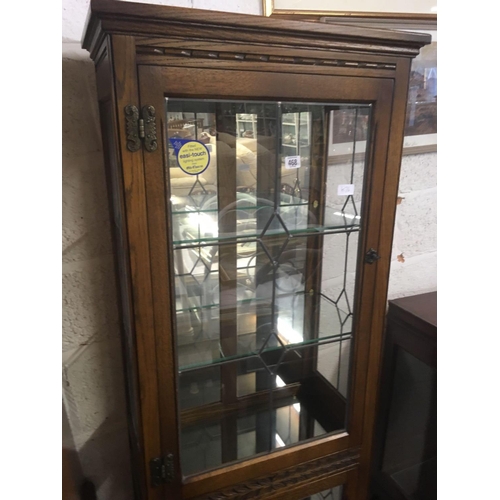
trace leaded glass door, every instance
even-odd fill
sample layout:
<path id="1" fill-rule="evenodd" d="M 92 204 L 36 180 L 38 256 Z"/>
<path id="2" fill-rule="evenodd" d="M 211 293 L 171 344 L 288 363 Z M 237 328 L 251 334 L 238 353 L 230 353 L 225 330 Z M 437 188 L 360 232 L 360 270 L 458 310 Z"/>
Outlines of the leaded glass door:
<path id="1" fill-rule="evenodd" d="M 179 416 L 181 427 L 181 465 L 185 475 L 199 473 L 227 463 L 345 429 L 348 405 L 354 297 L 366 148 L 371 112 L 370 105 L 321 104 L 315 103 L 203 100 L 166 98 L 168 191 L 170 199 L 171 260 L 175 276 L 175 335 L 177 351 Z M 237 125 L 246 119 L 255 125 L 251 133 Z M 345 150 L 341 164 L 335 152 L 341 146 Z M 327 168 L 329 151 L 332 165 Z"/>
<path id="2" fill-rule="evenodd" d="M 154 250 L 154 259 L 162 258 L 169 270 L 169 283 L 157 283 L 169 298 L 170 323 L 165 326 L 165 350 L 157 352 L 168 366 L 176 367 L 172 386 L 167 369 L 159 375 L 159 392 L 165 414 L 160 426 L 175 423 L 175 437 L 167 427 L 160 428 L 165 448 L 173 451 L 186 490 L 216 477 L 228 482 L 230 474 L 251 478 L 265 460 L 267 467 L 279 468 L 280 454 L 286 451 L 288 463 L 300 462 L 303 453 L 312 458 L 354 447 L 361 439 L 372 300 L 376 282 L 375 269 L 365 263 L 365 252 L 376 245 L 380 209 L 373 195 L 383 184 L 390 103 L 391 81 L 358 78 L 357 86 L 346 86 L 343 77 L 302 76 L 311 86 L 286 87 L 286 75 L 273 74 L 260 83 L 258 73 L 234 72 L 216 87 L 208 82 L 206 96 L 189 95 L 189 79 L 217 77 L 217 70 L 143 67 L 140 72 L 141 99 L 156 106 L 161 124 L 162 153 L 144 154 L 146 170 L 162 168 L 163 200 L 157 185 L 148 193 L 148 209 L 164 219 L 167 245 L 163 256 Z"/>

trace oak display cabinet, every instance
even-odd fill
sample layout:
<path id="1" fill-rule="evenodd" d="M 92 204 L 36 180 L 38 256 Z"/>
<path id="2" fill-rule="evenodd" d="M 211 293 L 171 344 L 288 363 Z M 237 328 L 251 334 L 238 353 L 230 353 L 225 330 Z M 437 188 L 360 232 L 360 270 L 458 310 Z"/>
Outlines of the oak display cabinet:
<path id="1" fill-rule="evenodd" d="M 101 0 L 92 2 L 83 44 L 95 62 L 120 297 L 135 493 L 140 499 L 367 499 L 373 427 L 410 63 L 421 47 L 430 41 L 428 35 L 269 19 L 262 17 Z"/>

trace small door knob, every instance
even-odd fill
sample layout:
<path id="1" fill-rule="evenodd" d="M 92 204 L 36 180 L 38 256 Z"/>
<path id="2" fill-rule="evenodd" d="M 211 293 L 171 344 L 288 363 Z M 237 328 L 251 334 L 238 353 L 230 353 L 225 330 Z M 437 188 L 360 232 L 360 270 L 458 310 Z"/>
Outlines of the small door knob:
<path id="1" fill-rule="evenodd" d="M 376 261 L 380 259 L 380 257 L 375 249 L 371 248 L 370 248 L 365 255 L 365 262 L 369 264 L 373 264 Z"/>

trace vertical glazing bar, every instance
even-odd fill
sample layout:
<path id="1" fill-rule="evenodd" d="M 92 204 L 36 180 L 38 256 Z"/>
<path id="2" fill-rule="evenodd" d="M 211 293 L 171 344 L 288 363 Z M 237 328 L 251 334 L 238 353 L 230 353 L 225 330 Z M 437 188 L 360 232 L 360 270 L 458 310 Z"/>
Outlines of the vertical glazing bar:
<path id="1" fill-rule="evenodd" d="M 357 141 L 358 121 L 359 109 L 360 108 L 356 107 L 355 114 L 355 127 L 354 131 L 353 148 L 352 156 L 351 169 L 351 179 L 350 177 L 351 185 L 354 181 L 354 174 L 355 160 Z"/>
<path id="2" fill-rule="evenodd" d="M 256 175 L 257 179 L 256 190 L 257 205 L 262 208 L 257 211 L 257 225 L 258 231 L 262 231 L 272 217 L 275 205 L 275 198 L 274 194 L 276 182 L 276 157 L 278 150 L 278 143 L 276 105 L 272 104 L 262 104 L 257 120 L 257 144 Z M 259 243 L 257 247 L 255 282 L 255 295 L 257 300 L 256 311 L 256 345 L 261 347 L 269 333 L 271 321 L 271 310 L 269 306 L 267 284 L 269 277 L 259 272 L 269 266 L 269 258 Z M 256 453 L 272 450 L 272 427 L 271 423 L 272 413 L 270 409 L 268 412 L 259 412 L 256 417 Z M 261 369 L 256 372 L 256 391 L 271 391 L 274 381 L 267 369 Z"/>
<path id="3" fill-rule="evenodd" d="M 277 106 L 276 128 L 277 146 L 276 144 L 275 158 L 275 173 L 274 200 L 274 208 L 276 213 L 280 204 L 280 200 L 281 162 L 282 138 L 282 103 L 278 101 Z"/>
<path id="4" fill-rule="evenodd" d="M 274 199 L 274 218 L 270 228 L 274 227 L 278 222 L 276 215 L 278 214 L 280 203 L 281 164 L 282 134 L 282 102 L 277 102 L 277 118 L 276 135 L 278 139 L 275 155 L 275 166 L 274 189 L 273 197 Z M 278 240 L 277 245 L 273 244 L 272 248 L 266 245 L 273 259 L 272 284 L 271 309 L 271 327 L 273 332 L 277 332 L 276 288 L 277 270 L 278 263 L 274 257 L 277 251 L 282 242 Z"/>
<path id="5" fill-rule="evenodd" d="M 237 459 L 238 451 L 238 442 L 237 419 L 236 415 L 229 415 L 224 416 L 221 420 L 221 455 L 222 463 L 225 463 L 233 461 Z M 224 375 L 224 369 L 223 371 L 223 377 Z"/>
<path id="6" fill-rule="evenodd" d="M 352 185 L 354 181 L 354 177 L 355 159 L 356 153 L 358 117 L 359 109 L 360 108 L 356 107 L 355 112 L 354 126 L 353 145 L 351 159 L 351 169 L 350 182 Z M 346 199 L 341 211 L 344 212 L 349 202 L 353 202 L 352 203 L 354 210 L 354 215 L 358 215 L 358 212 L 353 195 L 349 195 Z"/>
<path id="7" fill-rule="evenodd" d="M 260 208 L 257 213 L 257 227 L 259 232 L 269 225 L 270 220 L 273 216 L 276 204 L 276 185 L 277 179 L 276 158 L 279 154 L 278 119 L 276 111 L 276 105 L 263 104 L 258 119 L 257 152 L 257 164 L 256 168 L 257 180 L 257 204 Z M 262 346 L 268 336 L 272 322 L 273 311 L 270 305 L 269 283 L 271 275 L 268 270 L 270 269 L 270 258 L 264 247 L 265 243 L 257 245 L 256 270 L 256 296 L 258 303 L 256 312 L 257 316 L 257 334 L 256 343 L 258 347 Z M 257 373 L 257 390 L 270 389 L 269 373 Z M 268 130 L 266 123 L 266 113 L 272 109 L 276 124 Z"/>
<path id="8" fill-rule="evenodd" d="M 217 154 L 217 176 L 219 216 L 218 221 L 219 235 L 226 234 L 236 234 L 237 217 L 236 206 L 237 162 L 236 143 L 236 115 L 232 110 L 230 104 L 216 104 Z M 220 347 L 224 356 L 231 356 L 237 354 L 237 306 L 236 302 L 237 282 L 237 248 L 235 244 L 219 246 L 220 335 Z M 235 417 L 229 416 L 221 420 L 221 451 L 223 464 L 237 459 L 237 430 Z M 221 367 L 221 400 L 223 404 L 231 404 L 237 400 L 237 370 L 234 362 Z"/>
<path id="9" fill-rule="evenodd" d="M 310 173 L 308 215 L 308 224 L 322 225 L 324 219 L 325 197 L 325 188 L 327 164 L 328 112 L 322 107 L 312 105 L 310 113 L 311 118 L 310 145 L 311 169 Z M 308 238 L 307 245 L 305 297 L 304 326 L 304 338 L 310 339 L 318 337 L 319 320 L 323 238 L 322 236 Z M 303 376 L 308 376 L 316 369 L 317 347 L 312 347 L 305 352 L 303 367 Z"/>
<path id="10" fill-rule="evenodd" d="M 299 425 L 299 441 L 302 441 L 308 439 L 314 435 L 314 429 L 315 421 L 313 417 L 310 413 L 305 405 L 301 404 L 300 408 Z"/>
<path id="11" fill-rule="evenodd" d="M 296 153 L 299 157 L 301 154 L 301 146 L 300 142 L 301 138 L 301 121 L 302 113 L 300 110 L 296 115 L 297 118 L 298 116 L 298 124 L 296 125 L 297 129 L 297 138 L 296 136 L 297 149 L 296 147 L 297 153 Z"/>
<path id="12" fill-rule="evenodd" d="M 216 109 L 217 137 L 217 175 L 219 218 L 218 222 L 219 234 L 236 234 L 236 139 L 235 135 L 236 125 L 236 116 L 232 112 L 229 104 L 217 104 Z M 231 356 L 237 353 L 237 325 L 236 321 L 237 257 L 236 243 L 233 244 L 219 246 L 219 279 L 220 301 L 220 346 L 224 356 Z M 227 365 L 222 368 L 222 402 L 227 403 L 236 401 L 236 370 L 234 365 Z"/>

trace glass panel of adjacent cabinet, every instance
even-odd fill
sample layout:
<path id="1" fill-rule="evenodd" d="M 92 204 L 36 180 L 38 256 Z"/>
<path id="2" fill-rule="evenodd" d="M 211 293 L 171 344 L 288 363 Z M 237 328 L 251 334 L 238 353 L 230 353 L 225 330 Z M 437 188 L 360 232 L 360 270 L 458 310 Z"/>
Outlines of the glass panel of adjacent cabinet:
<path id="1" fill-rule="evenodd" d="M 301 500 L 342 500 L 342 496 L 343 490 L 342 486 L 338 486 L 306 497 Z"/>
<path id="2" fill-rule="evenodd" d="M 168 229 L 172 248 L 170 255 L 175 297 L 173 326 L 177 361 L 177 399 L 179 414 L 182 473 L 189 476 L 346 429 L 351 371 L 351 357 L 356 308 L 354 302 L 364 176 L 371 107 L 364 104 L 344 104 L 166 99 Z"/>

